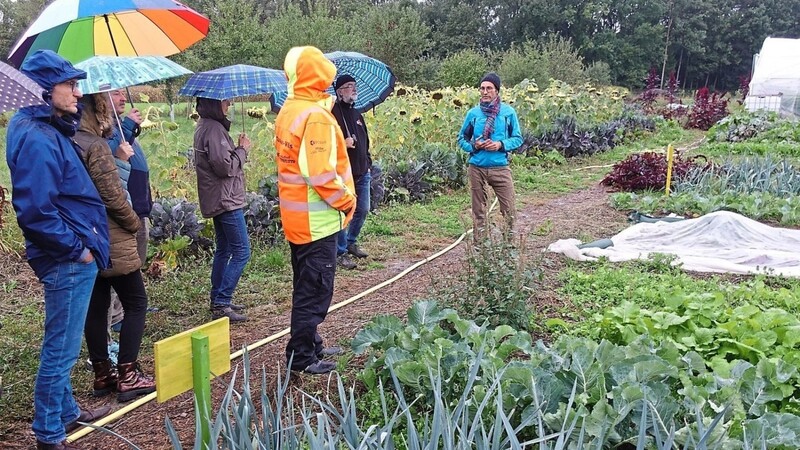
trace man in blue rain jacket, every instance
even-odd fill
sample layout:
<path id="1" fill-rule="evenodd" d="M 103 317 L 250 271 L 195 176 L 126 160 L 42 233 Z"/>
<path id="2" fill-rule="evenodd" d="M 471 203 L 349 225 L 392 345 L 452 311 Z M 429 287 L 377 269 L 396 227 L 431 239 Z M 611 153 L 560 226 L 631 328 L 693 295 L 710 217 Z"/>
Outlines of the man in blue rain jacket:
<path id="1" fill-rule="evenodd" d="M 44 89 L 43 98 L 48 104 L 23 108 L 9 121 L 6 156 L 12 179 L 12 201 L 19 225 L 25 238 L 28 262 L 44 286 L 45 329 L 41 347 L 40 362 L 34 388 L 34 417 L 32 428 L 37 440 L 37 449 L 78 449 L 66 441 L 66 434 L 78 427 L 77 421 L 90 422 L 111 411 L 109 406 L 92 411 L 80 410 L 73 396 L 70 375 L 80 353 L 84 325 L 91 294 L 97 273 L 109 265 L 109 241 L 105 207 L 79 156 L 80 148 L 72 141 L 80 119 L 77 100 L 82 96 L 76 82 L 87 75 L 51 50 L 39 50 L 26 59 L 20 70 Z"/>
<path id="2" fill-rule="evenodd" d="M 512 175 L 509 165 L 509 153 L 521 146 L 523 141 L 517 114 L 512 107 L 500 101 L 501 82 L 497 74 L 490 72 L 483 77 L 480 84 L 480 104 L 469 110 L 458 136 L 459 145 L 464 151 L 469 153 L 468 168 L 471 194 L 474 238 L 477 243 L 485 235 L 487 217 L 488 187 L 492 188 L 500 203 L 500 210 L 506 221 L 506 232 L 513 231 L 515 212 L 515 196 Z"/>

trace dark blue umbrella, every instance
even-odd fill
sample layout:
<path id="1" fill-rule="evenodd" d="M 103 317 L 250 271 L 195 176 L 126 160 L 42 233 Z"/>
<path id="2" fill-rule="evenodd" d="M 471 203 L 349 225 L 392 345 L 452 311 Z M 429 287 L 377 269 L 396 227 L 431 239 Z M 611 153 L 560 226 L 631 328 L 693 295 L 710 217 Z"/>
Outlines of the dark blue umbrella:
<path id="1" fill-rule="evenodd" d="M 381 103 L 393 92 L 396 80 L 395 76 L 389 67 L 384 63 L 374 58 L 355 52 L 336 51 L 323 55 L 333 62 L 337 69 L 337 77 L 346 74 L 350 75 L 355 79 L 358 92 L 355 108 L 361 112 L 371 109 Z M 288 97 L 288 88 L 281 91 L 274 92 L 272 102 L 273 110 L 278 111 Z M 327 90 L 333 95 L 334 91 L 332 87 Z"/>
<path id="2" fill-rule="evenodd" d="M 35 82 L 16 69 L 4 63 L 0 62 L 0 113 L 28 106 L 45 104 L 42 95 L 44 90 Z"/>
<path id="3" fill-rule="evenodd" d="M 221 100 L 288 90 L 286 77 L 283 71 L 279 70 L 241 64 L 237 64 L 204 72 L 200 72 L 192 75 L 184 86 L 180 89 L 179 94 L 184 96 L 201 97 Z"/>

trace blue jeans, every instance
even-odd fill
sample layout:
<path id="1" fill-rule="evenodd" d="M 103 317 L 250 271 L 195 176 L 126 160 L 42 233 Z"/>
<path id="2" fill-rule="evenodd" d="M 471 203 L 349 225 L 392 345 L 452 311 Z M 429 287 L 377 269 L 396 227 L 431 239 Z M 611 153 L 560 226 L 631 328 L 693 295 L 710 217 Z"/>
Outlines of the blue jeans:
<path id="1" fill-rule="evenodd" d="M 355 180 L 355 191 L 357 198 L 356 209 L 352 219 L 347 228 L 338 233 L 337 242 L 337 254 L 340 255 L 347 253 L 347 246 L 355 244 L 362 228 L 365 222 L 370 209 L 370 195 L 371 175 L 368 170 L 364 175 Z"/>
<path id="2" fill-rule="evenodd" d="M 96 263 L 65 262 L 55 264 L 38 275 L 44 286 L 45 311 L 44 334 L 40 357 L 40 363 L 34 387 L 34 402 L 35 410 L 32 428 L 37 440 L 46 443 L 57 443 L 66 439 L 64 425 L 74 421 L 79 417 L 80 410 L 73 396 L 70 378 L 72 369 L 78 359 L 81 348 L 83 331 L 91 294 L 98 271 Z"/>
<path id="3" fill-rule="evenodd" d="M 213 221 L 216 237 L 216 248 L 212 265 L 211 278 L 212 287 L 210 296 L 212 305 L 224 307 L 230 305 L 233 294 L 245 267 L 250 258 L 251 251 L 247 229 L 242 208 L 225 212 L 214 217 Z"/>

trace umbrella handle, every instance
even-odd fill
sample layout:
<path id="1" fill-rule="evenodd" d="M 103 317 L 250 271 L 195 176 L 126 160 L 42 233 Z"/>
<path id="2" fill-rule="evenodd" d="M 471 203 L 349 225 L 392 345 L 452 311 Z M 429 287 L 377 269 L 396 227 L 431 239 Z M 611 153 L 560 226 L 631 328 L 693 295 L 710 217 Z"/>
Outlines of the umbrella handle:
<path id="1" fill-rule="evenodd" d="M 245 116 L 244 107 L 243 96 L 240 101 L 241 101 L 241 106 L 242 124 L 242 132 L 244 135 L 245 131 L 245 124 L 244 126 Z"/>
<path id="2" fill-rule="evenodd" d="M 130 104 L 132 108 L 135 108 L 135 106 L 132 100 L 132 96 L 130 92 L 129 87 L 125 87 L 127 96 L 128 103 Z"/>
<path id="3" fill-rule="evenodd" d="M 112 111 L 117 124 L 120 135 L 120 138 L 121 142 L 126 142 L 125 139 L 119 116 L 116 112 L 117 111 L 113 111 L 113 104 L 114 106 L 113 100 L 111 96 L 111 91 L 107 91 L 109 100 L 109 105 L 111 105 Z"/>

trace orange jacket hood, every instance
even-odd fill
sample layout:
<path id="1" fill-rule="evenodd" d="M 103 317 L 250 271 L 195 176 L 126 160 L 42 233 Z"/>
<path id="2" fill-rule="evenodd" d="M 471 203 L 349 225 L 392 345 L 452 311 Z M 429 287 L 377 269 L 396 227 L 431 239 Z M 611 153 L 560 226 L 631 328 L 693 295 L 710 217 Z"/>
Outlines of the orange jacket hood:
<path id="1" fill-rule="evenodd" d="M 325 92 L 331 85 L 336 75 L 336 66 L 326 58 L 318 48 L 311 46 L 304 47 L 295 47 L 289 50 L 284 61 L 284 70 L 288 80 L 288 98 L 304 99 L 324 103 L 330 103 L 331 96 Z"/>

